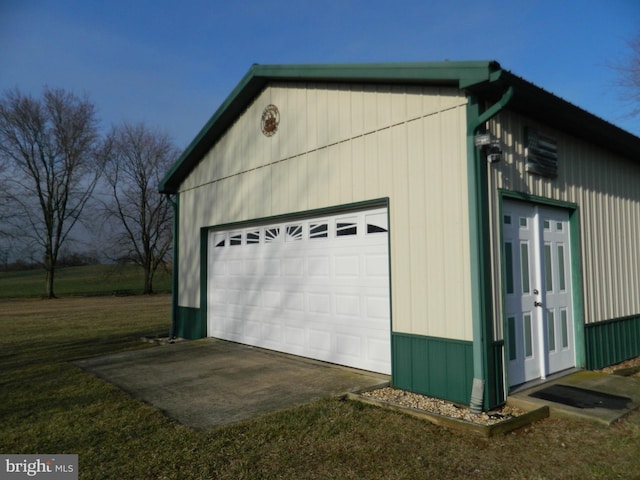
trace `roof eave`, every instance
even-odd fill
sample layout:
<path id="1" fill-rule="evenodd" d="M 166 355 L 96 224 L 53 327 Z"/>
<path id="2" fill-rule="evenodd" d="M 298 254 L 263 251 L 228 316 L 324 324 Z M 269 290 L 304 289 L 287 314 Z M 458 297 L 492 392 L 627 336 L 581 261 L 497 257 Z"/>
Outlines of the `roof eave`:
<path id="1" fill-rule="evenodd" d="M 629 132 L 608 122 L 601 118 L 521 78 L 508 71 L 503 70 L 498 81 L 491 83 L 477 84 L 469 88 L 470 91 L 489 101 L 496 101 L 510 85 L 515 91 L 513 98 L 506 108 L 533 119 L 543 124 L 587 141 L 632 160 L 640 158 L 640 138 Z"/>
<path id="2" fill-rule="evenodd" d="M 181 182 L 212 147 L 242 112 L 270 81 L 294 81 L 317 82 L 328 81 L 335 82 L 445 84 L 463 88 L 488 81 L 500 70 L 499 63 L 491 61 L 471 62 L 397 63 L 306 65 L 253 65 L 186 149 L 161 182 L 159 188 L 161 193 L 169 194 L 176 193 Z"/>

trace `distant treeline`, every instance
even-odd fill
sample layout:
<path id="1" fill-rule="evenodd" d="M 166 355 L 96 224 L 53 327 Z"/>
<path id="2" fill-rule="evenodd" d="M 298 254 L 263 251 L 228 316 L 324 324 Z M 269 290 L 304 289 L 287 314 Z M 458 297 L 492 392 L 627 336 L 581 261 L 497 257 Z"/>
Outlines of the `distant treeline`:
<path id="1" fill-rule="evenodd" d="M 58 262 L 58 267 L 70 267 L 92 265 L 101 264 L 100 260 L 95 256 L 89 254 L 77 253 L 70 253 L 61 257 Z M 20 259 L 9 263 L 5 262 L 0 264 L 0 272 L 10 272 L 31 270 L 42 269 L 44 265 L 40 262 Z"/>

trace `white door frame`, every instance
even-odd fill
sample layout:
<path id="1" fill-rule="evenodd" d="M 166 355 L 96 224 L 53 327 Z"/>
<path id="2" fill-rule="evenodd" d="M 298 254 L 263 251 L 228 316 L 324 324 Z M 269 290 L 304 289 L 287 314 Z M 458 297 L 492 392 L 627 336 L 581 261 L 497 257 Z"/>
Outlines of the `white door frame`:
<path id="1" fill-rule="evenodd" d="M 571 213 L 569 209 L 533 202 L 526 202 L 504 198 L 500 218 L 503 283 L 503 293 L 505 354 L 504 363 L 508 386 L 514 386 L 536 378 L 544 380 L 548 374 L 573 367 L 578 364 L 582 342 L 576 340 L 578 331 L 575 320 L 576 292 L 580 285 L 574 284 L 572 272 L 576 267 L 572 261 L 571 249 L 576 247 L 576 242 L 572 242 L 570 221 Z"/>

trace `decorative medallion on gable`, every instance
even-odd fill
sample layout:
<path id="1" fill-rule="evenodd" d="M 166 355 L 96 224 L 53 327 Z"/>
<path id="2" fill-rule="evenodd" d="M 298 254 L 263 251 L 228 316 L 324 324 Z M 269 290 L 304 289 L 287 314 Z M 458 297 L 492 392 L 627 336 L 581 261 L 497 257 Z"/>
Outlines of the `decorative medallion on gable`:
<path id="1" fill-rule="evenodd" d="M 265 136 L 270 137 L 274 135 L 277 131 L 280 119 L 279 109 L 274 104 L 269 104 L 265 109 L 262 114 L 261 121 L 261 128 L 262 132 Z"/>

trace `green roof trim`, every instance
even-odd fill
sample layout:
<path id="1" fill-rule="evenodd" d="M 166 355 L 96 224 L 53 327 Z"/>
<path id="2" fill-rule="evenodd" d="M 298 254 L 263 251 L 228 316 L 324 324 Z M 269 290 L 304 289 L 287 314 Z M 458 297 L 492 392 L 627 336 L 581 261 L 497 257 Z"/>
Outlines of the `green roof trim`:
<path id="1" fill-rule="evenodd" d="M 492 61 L 475 61 L 468 62 L 377 63 L 361 64 L 253 65 L 186 149 L 161 182 L 159 188 L 162 193 L 176 193 L 180 183 L 190 172 L 244 110 L 270 81 L 299 81 L 310 82 L 314 81 L 333 82 L 443 84 L 463 88 L 490 80 L 500 69 L 499 65 Z"/>
<path id="2" fill-rule="evenodd" d="M 502 69 L 498 62 L 492 61 L 344 64 L 271 65 L 253 65 L 205 125 L 159 184 L 159 192 L 168 194 L 177 193 L 180 184 L 246 108 L 271 81 L 329 82 L 446 85 L 468 91 L 480 99 L 494 104 L 510 86 L 514 88 L 514 96 L 508 107 L 544 123 L 634 159 L 640 158 L 640 138 L 629 133 Z"/>

